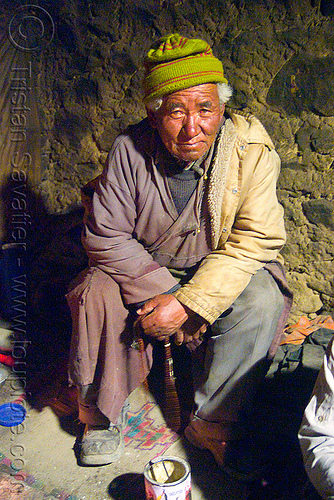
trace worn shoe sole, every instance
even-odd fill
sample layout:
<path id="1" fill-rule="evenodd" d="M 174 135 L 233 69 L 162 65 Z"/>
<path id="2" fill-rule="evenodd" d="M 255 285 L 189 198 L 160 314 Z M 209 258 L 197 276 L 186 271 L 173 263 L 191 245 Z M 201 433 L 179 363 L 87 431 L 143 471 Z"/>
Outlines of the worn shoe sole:
<path id="1" fill-rule="evenodd" d="M 80 453 L 80 464 L 90 466 L 107 465 L 120 459 L 124 450 L 124 440 L 122 430 L 126 427 L 128 420 L 128 411 L 130 407 L 129 401 L 127 399 L 123 406 L 118 419 L 117 424 L 110 424 L 109 429 L 99 430 L 91 430 L 81 438 Z M 117 436 L 113 433 L 117 430 Z M 113 442 L 115 446 L 111 446 Z M 116 449 L 109 450 L 114 447 Z"/>
<path id="2" fill-rule="evenodd" d="M 105 465 L 112 463 L 120 459 L 123 453 L 124 449 L 124 442 L 123 437 L 117 449 L 113 453 L 107 454 L 91 454 L 85 455 L 82 451 L 80 454 L 80 461 L 82 465 L 88 465 L 92 466 Z"/>

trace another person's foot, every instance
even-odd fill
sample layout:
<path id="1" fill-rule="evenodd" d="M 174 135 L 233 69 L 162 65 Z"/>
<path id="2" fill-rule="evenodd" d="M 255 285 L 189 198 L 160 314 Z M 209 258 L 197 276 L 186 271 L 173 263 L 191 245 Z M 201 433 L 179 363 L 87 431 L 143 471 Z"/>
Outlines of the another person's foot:
<path id="1" fill-rule="evenodd" d="M 104 426 L 94 426 L 86 424 L 84 434 L 81 441 L 80 460 L 83 465 L 105 465 L 114 462 L 120 458 L 124 449 L 124 442 L 121 425 L 110 424 L 108 428 Z"/>

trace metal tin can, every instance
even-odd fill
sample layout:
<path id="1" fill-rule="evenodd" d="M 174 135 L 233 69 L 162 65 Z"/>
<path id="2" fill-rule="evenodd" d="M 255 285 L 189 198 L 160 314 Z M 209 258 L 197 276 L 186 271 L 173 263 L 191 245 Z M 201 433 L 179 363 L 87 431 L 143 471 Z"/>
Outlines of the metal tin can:
<path id="1" fill-rule="evenodd" d="M 191 476 L 189 464 L 184 460 L 178 457 L 172 456 L 160 456 L 147 463 L 144 469 L 144 474 L 146 498 L 148 500 L 191 500 Z"/>

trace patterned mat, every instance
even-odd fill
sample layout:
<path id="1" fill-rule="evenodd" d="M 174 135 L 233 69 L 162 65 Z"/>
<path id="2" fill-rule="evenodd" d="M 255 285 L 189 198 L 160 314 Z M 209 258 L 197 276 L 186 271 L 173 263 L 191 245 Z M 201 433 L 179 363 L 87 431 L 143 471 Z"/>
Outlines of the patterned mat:
<path id="1" fill-rule="evenodd" d="M 163 454 L 180 437 L 176 433 L 172 431 L 163 423 L 158 423 L 162 420 L 156 418 L 158 411 L 158 405 L 154 402 L 150 401 L 146 401 L 140 408 L 135 411 L 128 413 L 128 423 L 123 432 L 125 445 L 128 449 L 133 449 L 144 452 L 152 451 L 152 458 Z M 65 492 L 61 489 L 55 488 L 50 491 L 46 491 L 46 485 L 41 481 L 36 479 L 33 475 L 21 470 L 17 469 L 11 460 L 6 457 L 4 453 L 0 453 L 0 500 L 77 500 L 77 496 Z"/>
<path id="2" fill-rule="evenodd" d="M 148 401 L 140 409 L 135 412 L 128 411 L 129 421 L 128 419 L 128 424 L 123 433 L 124 433 L 125 446 L 130 446 L 143 451 L 154 450 L 154 458 L 162 454 L 179 438 L 178 434 L 172 431 L 164 424 L 156 423 L 153 414 L 157 407 L 157 403 Z"/>

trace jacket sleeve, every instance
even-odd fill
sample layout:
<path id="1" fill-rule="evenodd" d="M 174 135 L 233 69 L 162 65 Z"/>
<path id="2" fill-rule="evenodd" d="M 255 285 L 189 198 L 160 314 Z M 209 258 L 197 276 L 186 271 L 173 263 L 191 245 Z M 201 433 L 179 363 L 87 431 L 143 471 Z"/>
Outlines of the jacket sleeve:
<path id="1" fill-rule="evenodd" d="M 86 197 L 83 201 L 85 207 L 84 228 L 82 241 L 91 264 L 95 265 L 108 274 L 119 284 L 123 298 L 126 304 L 138 303 L 171 289 L 177 282 L 165 267 L 161 267 L 151 256 L 134 236 L 135 222 L 137 217 L 136 194 L 136 167 L 133 163 L 129 150 L 120 140 L 116 142 L 108 158 L 106 167 L 95 187 L 91 197 Z"/>
<path id="2" fill-rule="evenodd" d="M 224 219 L 219 246 L 204 259 L 194 277 L 174 294 L 179 300 L 212 324 L 224 311 L 228 309 L 245 288 L 254 274 L 268 262 L 276 259 L 281 248 L 285 241 L 285 233 L 283 217 L 283 209 L 277 200 L 276 185 L 280 167 L 280 161 L 276 151 L 261 144 L 249 144 L 247 153 L 239 167 L 239 185 L 240 197 L 236 210 Z"/>
<path id="3" fill-rule="evenodd" d="M 319 373 L 310 401 L 305 410 L 303 419 L 298 436 L 303 456 L 306 471 L 311 481 L 322 497 L 327 500 L 334 500 L 334 348 L 333 339 L 329 345 L 324 360 L 323 366 Z"/>

